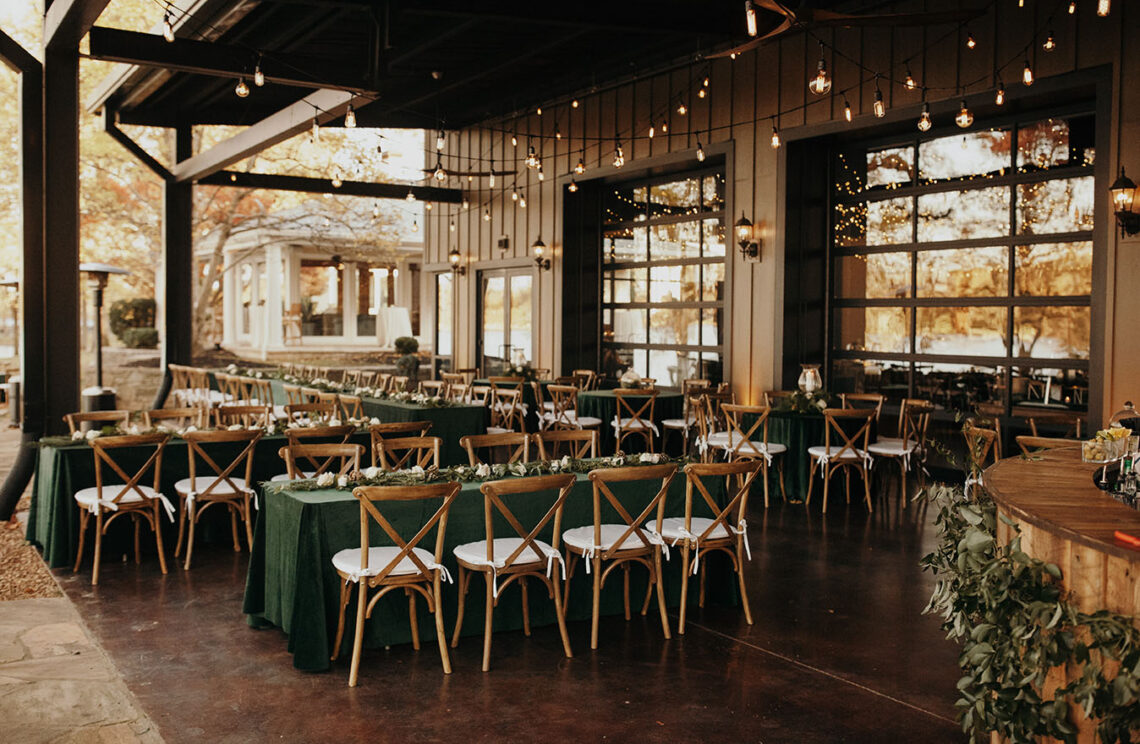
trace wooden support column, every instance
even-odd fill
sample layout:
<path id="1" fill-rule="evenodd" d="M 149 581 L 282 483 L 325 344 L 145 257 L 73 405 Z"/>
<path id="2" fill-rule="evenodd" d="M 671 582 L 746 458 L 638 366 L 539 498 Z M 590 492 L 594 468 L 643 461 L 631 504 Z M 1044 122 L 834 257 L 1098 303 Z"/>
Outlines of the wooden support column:
<path id="1" fill-rule="evenodd" d="M 78 265 L 79 241 L 79 221 L 78 54 L 75 47 L 65 47 L 46 48 L 44 63 L 44 190 L 45 210 L 43 266 L 44 270 L 43 334 L 40 342 L 43 348 L 44 426 L 46 434 L 66 434 L 63 415 L 78 410 L 80 399 L 80 359 L 79 304 L 81 296 Z"/>
<path id="2" fill-rule="evenodd" d="M 191 364 L 193 355 L 193 288 L 197 278 L 194 271 L 192 226 L 193 210 L 193 184 L 169 179 L 164 182 L 163 248 L 161 365 L 165 371 L 162 384 L 155 397 L 154 408 L 163 407 L 170 385 L 169 364 Z M 192 157 L 192 127 L 186 123 L 175 130 L 175 162 L 180 162 Z"/>

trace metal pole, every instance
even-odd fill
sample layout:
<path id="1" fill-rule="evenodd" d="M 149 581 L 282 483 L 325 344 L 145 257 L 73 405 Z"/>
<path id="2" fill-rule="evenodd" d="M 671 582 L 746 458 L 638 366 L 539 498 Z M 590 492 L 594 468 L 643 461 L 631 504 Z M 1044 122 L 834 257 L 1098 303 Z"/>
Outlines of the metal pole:
<path id="1" fill-rule="evenodd" d="M 95 326 L 96 366 L 96 385 L 102 392 L 103 386 L 102 343 L 102 311 L 105 279 L 101 277 L 94 282 L 94 300 L 96 327 Z"/>

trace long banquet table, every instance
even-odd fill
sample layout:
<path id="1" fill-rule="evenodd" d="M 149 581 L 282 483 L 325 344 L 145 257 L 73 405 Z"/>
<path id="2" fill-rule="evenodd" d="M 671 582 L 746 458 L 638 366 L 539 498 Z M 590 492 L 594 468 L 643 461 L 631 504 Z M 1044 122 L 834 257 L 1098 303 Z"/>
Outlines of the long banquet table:
<path id="1" fill-rule="evenodd" d="M 288 648 L 296 668 L 308 671 L 327 670 L 338 617 L 339 581 L 330 558 L 341 549 L 359 546 L 359 504 L 348 490 L 301 490 L 285 485 L 268 485 L 255 534 L 243 606 L 251 627 L 278 627 L 289 636 Z M 447 522 L 444 563 L 453 576 L 458 576 L 452 547 L 484 538 L 483 499 L 477 482 L 467 482 L 453 505 Z M 411 642 L 407 601 L 395 593 L 378 604 L 366 628 L 365 643 L 369 648 Z M 438 509 L 438 502 L 388 503 L 383 511 L 406 540 Z M 581 475 L 564 508 L 563 529 L 592 524 L 591 487 L 586 475 Z M 708 558 L 708 592 L 714 600 L 737 602 L 737 588 L 724 556 L 715 553 Z M 571 583 L 568 619 L 589 619 L 591 612 L 591 581 L 580 564 Z M 501 596 L 495 615 L 495 632 L 522 628 L 521 593 L 513 586 Z M 471 581 L 462 635 L 482 634 L 484 592 L 478 576 Z M 525 526 L 536 522 L 550 502 L 545 499 L 527 501 L 526 496 L 503 499 Z M 555 623 L 553 604 L 541 588 L 530 592 L 530 620 L 533 627 Z M 637 514 L 657 490 L 642 481 L 615 491 L 627 509 Z M 674 550 L 672 561 L 664 564 L 666 597 L 672 606 L 679 602 L 681 569 L 678 551 Z M 602 591 L 603 614 L 622 613 L 622 580 L 615 573 Z M 679 472 L 671 485 L 666 504 L 666 515 L 683 515 L 685 477 Z M 455 585 L 443 585 L 444 625 L 451 634 L 456 617 L 457 593 Z M 639 608 L 645 592 L 645 570 L 634 567 L 631 572 L 631 602 Z M 435 628 L 423 602 L 418 602 L 421 638 L 430 638 Z M 350 613 L 341 658 L 351 649 L 353 618 Z M 378 528 L 369 532 L 374 545 L 392 544 Z M 725 498 L 720 480 L 708 484 L 717 499 Z M 507 525 L 496 523 L 496 535 L 514 534 Z M 552 530 L 549 525 L 540 538 L 549 542 Z M 434 547 L 434 534 L 424 547 Z M 703 514 L 697 505 L 693 514 Z"/>

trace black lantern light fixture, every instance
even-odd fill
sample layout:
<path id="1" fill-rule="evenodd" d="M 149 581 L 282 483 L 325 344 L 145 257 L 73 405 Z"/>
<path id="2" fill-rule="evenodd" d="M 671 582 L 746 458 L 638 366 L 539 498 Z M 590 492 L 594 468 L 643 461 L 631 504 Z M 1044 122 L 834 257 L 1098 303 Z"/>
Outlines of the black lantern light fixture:
<path id="1" fill-rule="evenodd" d="M 1135 211 L 1136 207 L 1135 200 L 1137 185 L 1125 175 L 1125 168 L 1121 165 L 1119 177 L 1110 186 L 1111 199 L 1117 222 L 1120 227 L 1122 237 L 1126 235 L 1130 236 L 1140 233 L 1140 212 Z"/>
<path id="2" fill-rule="evenodd" d="M 539 236 L 531 246 L 535 257 L 535 263 L 540 271 L 551 270 L 551 260 L 545 256 L 546 246 Z"/>
<path id="3" fill-rule="evenodd" d="M 735 228 L 738 244 L 740 247 L 742 255 L 746 260 L 760 260 L 760 242 L 755 236 L 755 229 L 753 224 L 745 215 L 743 211 L 741 217 L 735 224 Z"/>
<path id="4" fill-rule="evenodd" d="M 461 255 L 458 248 L 452 248 L 448 255 L 449 262 L 453 273 L 459 276 L 464 276 L 467 271 L 467 267 L 463 264 Z"/>

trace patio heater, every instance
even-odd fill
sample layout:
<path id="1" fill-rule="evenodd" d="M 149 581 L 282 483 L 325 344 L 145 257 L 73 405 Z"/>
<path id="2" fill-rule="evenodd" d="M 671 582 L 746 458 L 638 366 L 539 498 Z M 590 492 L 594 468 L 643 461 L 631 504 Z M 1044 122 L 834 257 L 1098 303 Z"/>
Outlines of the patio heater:
<path id="1" fill-rule="evenodd" d="M 10 379 L 0 374 L 0 401 L 7 401 L 9 408 L 9 426 L 19 426 L 22 420 L 22 411 L 20 395 L 20 377 L 18 373 Z M 20 330 L 17 304 L 13 304 L 13 357 L 18 360 L 20 356 Z M 0 281 L 0 287 L 11 288 L 18 301 L 19 285 L 19 278 L 6 278 Z"/>
<path id="2" fill-rule="evenodd" d="M 84 411 L 113 410 L 116 405 L 116 393 L 114 389 L 105 388 L 103 384 L 102 347 L 102 312 L 104 293 L 110 274 L 129 275 L 129 270 L 102 263 L 80 263 L 79 270 L 87 274 L 90 287 L 94 294 L 95 322 L 96 385 L 82 390 L 83 407 Z"/>

